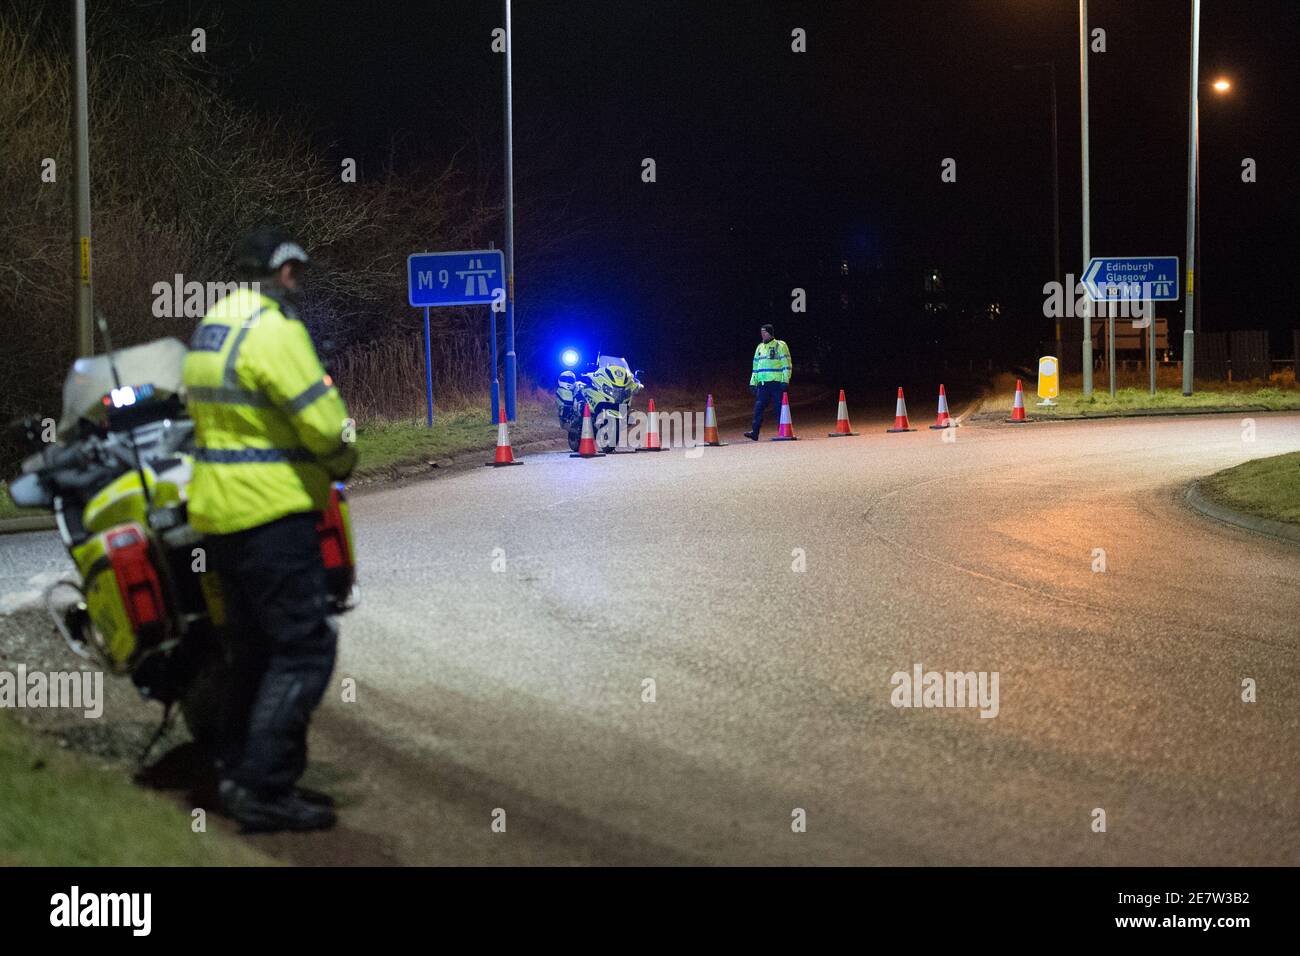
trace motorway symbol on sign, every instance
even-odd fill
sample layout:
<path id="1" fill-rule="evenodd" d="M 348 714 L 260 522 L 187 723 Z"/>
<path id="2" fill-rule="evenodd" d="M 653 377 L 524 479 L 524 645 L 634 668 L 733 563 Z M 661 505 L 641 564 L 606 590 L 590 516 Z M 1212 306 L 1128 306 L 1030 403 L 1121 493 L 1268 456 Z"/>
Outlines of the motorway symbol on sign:
<path id="1" fill-rule="evenodd" d="M 464 251 L 411 254 L 408 258 L 408 298 L 412 307 L 430 307 L 483 304 L 490 305 L 504 297 L 504 258 L 501 250 L 474 250 Z"/>
<path id="2" fill-rule="evenodd" d="M 1140 301 L 1177 301 L 1180 296 L 1178 279 L 1179 259 L 1175 257 L 1092 257 L 1081 281 L 1090 299 L 1096 301 L 1117 300 Z"/>

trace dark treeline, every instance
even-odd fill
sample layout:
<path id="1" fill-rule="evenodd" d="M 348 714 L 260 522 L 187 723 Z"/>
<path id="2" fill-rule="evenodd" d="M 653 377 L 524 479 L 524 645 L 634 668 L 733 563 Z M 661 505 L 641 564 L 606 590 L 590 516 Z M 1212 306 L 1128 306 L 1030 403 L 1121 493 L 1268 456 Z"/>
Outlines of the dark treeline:
<path id="1" fill-rule="evenodd" d="M 107 316 L 118 346 L 174 335 L 186 341 L 196 321 L 192 308 L 177 316 L 171 294 L 159 295 L 158 283 L 232 281 L 230 251 L 241 233 L 264 222 L 282 225 L 301 238 L 315 260 L 303 311 L 326 364 L 346 364 L 351 350 L 371 355 L 386 343 L 406 343 L 422 334 L 422 317 L 406 303 L 405 258 L 414 249 L 478 248 L 500 240 L 499 160 L 486 164 L 474 150 L 457 151 L 438 164 L 366 165 L 355 182 L 344 182 L 343 158 L 296 123 L 289 103 L 281 115 L 260 112 L 228 96 L 212 64 L 220 61 L 220 12 L 206 16 L 208 54 L 192 51 L 192 11 L 126 0 L 91 3 L 88 38 L 94 294 L 96 308 Z M 0 374 L 0 421 L 34 413 L 58 418 L 62 382 L 74 355 L 73 158 L 71 144 L 70 5 L 14 0 L 0 16 Z M 450 308 L 434 312 L 434 334 L 449 344 L 434 357 L 440 365 L 463 365 L 486 352 L 483 317 Z M 435 370 L 439 380 L 463 392 L 482 388 L 488 377 L 484 362 Z M 543 219 L 536 203 L 518 204 L 520 231 Z M 18 454 L 7 428 L 0 451 L 8 472 Z M 382 392 L 389 384 L 381 380 L 363 383 L 368 393 Z M 444 405 L 464 396 L 442 395 Z"/>

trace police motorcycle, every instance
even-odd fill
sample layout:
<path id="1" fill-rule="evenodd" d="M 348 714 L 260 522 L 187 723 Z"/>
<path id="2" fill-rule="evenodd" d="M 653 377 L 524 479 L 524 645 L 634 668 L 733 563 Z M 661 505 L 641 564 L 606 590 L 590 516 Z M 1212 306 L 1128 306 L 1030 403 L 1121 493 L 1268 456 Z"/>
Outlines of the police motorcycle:
<path id="1" fill-rule="evenodd" d="M 633 371 L 624 358 L 598 354 L 594 368 L 579 375 L 567 370 L 560 374 L 556 389 L 559 422 L 566 431 L 571 451 L 578 452 L 585 405 L 590 404 L 594 434 L 603 451 L 612 451 L 616 444 L 624 408 L 643 387 L 639 379 L 642 370 Z"/>
<path id="2" fill-rule="evenodd" d="M 16 506 L 52 510 L 61 538 L 77 570 L 78 581 L 60 580 L 46 588 L 43 603 L 56 629 L 73 653 L 117 675 L 129 676 L 142 697 L 165 705 L 162 724 L 139 758 L 141 764 L 168 727 L 176 704 L 199 745 L 215 743 L 220 729 L 225 660 L 220 635 L 225 616 L 219 578 L 207 568 L 202 536 L 187 524 L 187 490 L 192 475 L 194 427 L 183 406 L 182 373 L 187 347 L 175 338 L 166 338 L 75 362 L 63 387 L 63 411 L 51 443 L 39 417 L 16 422 L 20 438 L 34 451 L 8 489 Z M 351 525 L 342 484 L 336 485 L 317 529 L 330 588 L 330 612 L 337 614 L 351 609 L 355 577 Z M 107 329 L 101 318 L 100 329 L 107 342 Z"/>

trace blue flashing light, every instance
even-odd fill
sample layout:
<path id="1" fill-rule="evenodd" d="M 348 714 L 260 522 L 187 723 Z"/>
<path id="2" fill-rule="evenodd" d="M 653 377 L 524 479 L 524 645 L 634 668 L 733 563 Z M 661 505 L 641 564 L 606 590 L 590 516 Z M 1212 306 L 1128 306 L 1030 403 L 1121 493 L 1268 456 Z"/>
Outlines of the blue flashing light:
<path id="1" fill-rule="evenodd" d="M 567 348 L 560 354 L 561 362 L 567 367 L 571 368 L 577 365 L 580 360 L 580 355 L 574 348 Z"/>

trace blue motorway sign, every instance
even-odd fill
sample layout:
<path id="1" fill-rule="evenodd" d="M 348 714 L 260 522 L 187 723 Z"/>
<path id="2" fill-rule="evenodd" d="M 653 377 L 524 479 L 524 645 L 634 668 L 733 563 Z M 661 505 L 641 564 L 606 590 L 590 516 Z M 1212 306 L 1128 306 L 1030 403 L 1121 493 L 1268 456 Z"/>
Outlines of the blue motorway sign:
<path id="1" fill-rule="evenodd" d="M 1177 301 L 1180 297 L 1178 256 L 1166 257 L 1092 257 L 1081 280 L 1090 299 L 1095 301 L 1116 300 L 1143 301 Z"/>
<path id="2" fill-rule="evenodd" d="M 504 298 L 504 259 L 502 250 L 493 250 L 415 253 L 408 256 L 408 298 L 412 307 L 431 307 L 482 304 L 489 305 Z"/>

